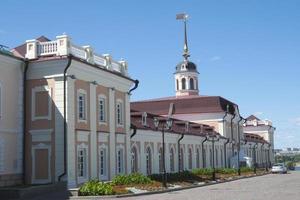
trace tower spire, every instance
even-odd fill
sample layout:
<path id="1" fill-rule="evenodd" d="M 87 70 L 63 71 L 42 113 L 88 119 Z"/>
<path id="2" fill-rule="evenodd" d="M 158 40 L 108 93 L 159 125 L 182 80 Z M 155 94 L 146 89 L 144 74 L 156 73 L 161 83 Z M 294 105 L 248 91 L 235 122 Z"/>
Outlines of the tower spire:
<path id="1" fill-rule="evenodd" d="M 184 13 L 182 14 L 177 14 L 176 17 L 177 20 L 183 20 L 184 22 L 184 41 L 183 56 L 185 61 L 187 61 L 190 56 L 188 48 L 187 33 L 187 23 L 188 15 Z"/>

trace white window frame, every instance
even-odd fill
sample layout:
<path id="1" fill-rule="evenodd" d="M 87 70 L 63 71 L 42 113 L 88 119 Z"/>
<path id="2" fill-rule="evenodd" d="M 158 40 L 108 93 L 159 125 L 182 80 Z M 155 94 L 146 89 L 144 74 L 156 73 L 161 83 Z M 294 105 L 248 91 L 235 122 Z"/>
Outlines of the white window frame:
<path id="1" fill-rule="evenodd" d="M 78 122 L 88 123 L 87 122 L 87 112 L 88 114 L 87 109 L 88 111 L 87 104 L 88 106 L 87 101 L 87 93 L 86 91 L 82 89 L 78 89 L 77 92 L 77 116 Z M 80 96 L 84 96 L 84 118 L 80 118 L 79 105 L 80 101 L 79 103 L 79 98 Z"/>
<path id="2" fill-rule="evenodd" d="M 76 159 L 77 161 L 76 165 L 77 173 L 77 179 L 79 184 L 82 183 L 86 182 L 89 178 L 89 160 L 88 145 L 84 143 L 80 143 L 82 144 L 77 145 L 77 155 Z M 83 171 L 84 175 L 83 176 L 79 176 L 79 165 L 78 161 L 79 157 L 79 153 L 82 149 L 83 150 L 86 152 L 86 157 L 84 161 L 83 159 L 84 164 L 83 162 L 85 169 L 85 171 Z"/>
<path id="3" fill-rule="evenodd" d="M 123 146 L 119 146 L 117 147 L 116 164 L 116 170 L 117 174 L 124 174 L 125 172 L 125 157 L 124 159 L 125 155 L 124 148 Z M 121 157 L 119 157 L 119 152 L 121 152 Z"/>
<path id="4" fill-rule="evenodd" d="M 137 148 L 139 147 L 135 144 L 131 146 L 131 152 L 130 150 L 131 155 L 130 153 L 131 157 L 131 173 L 133 173 L 133 166 L 136 164 L 132 162 L 134 161 L 133 160 L 132 157 L 133 159 L 133 154 L 132 150 L 134 147 L 136 151 L 136 155 L 135 160 L 137 160 L 137 167 L 136 165 L 137 169 L 136 168 L 134 172 L 139 172 L 140 166 L 139 162 L 140 162 L 139 148 Z"/>
<path id="5" fill-rule="evenodd" d="M 170 172 L 175 172 L 175 150 L 172 146 L 170 149 L 170 157 L 169 155 L 170 159 Z"/>
<path id="6" fill-rule="evenodd" d="M 153 150 L 149 144 L 145 149 L 146 166 L 146 173 L 147 175 L 151 175 L 153 172 Z M 148 149 L 150 149 L 150 159 L 149 157 L 147 160 L 148 153 Z M 148 167 L 148 159 L 149 159 L 149 164 L 150 164 Z M 151 173 L 148 173 L 149 172 Z"/>
<path id="7" fill-rule="evenodd" d="M 147 126 L 147 113 L 145 112 L 143 112 L 142 117 L 142 124 L 143 126 Z"/>
<path id="8" fill-rule="evenodd" d="M 197 147 L 196 150 L 196 168 L 200 168 L 201 167 L 200 165 L 201 161 L 200 163 L 201 158 L 200 154 L 201 155 L 200 151 L 201 152 L 199 147 Z"/>
<path id="9" fill-rule="evenodd" d="M 124 125 L 124 105 L 123 100 L 119 99 L 117 99 L 116 104 L 116 121 L 117 127 L 123 127 Z M 118 110 L 119 110 L 118 106 L 120 106 L 120 116 L 119 115 Z M 120 121 L 119 118 L 119 116 L 120 117 Z"/>
<path id="10" fill-rule="evenodd" d="M 159 173 L 163 173 L 163 149 L 164 148 L 160 147 L 158 149 L 158 157 L 159 169 Z"/>
<path id="11" fill-rule="evenodd" d="M 98 96 L 98 118 L 100 126 L 102 124 L 106 125 L 107 123 L 108 116 L 107 113 L 107 97 L 105 95 L 101 94 L 99 95 Z M 101 120 L 101 116 L 100 103 L 103 99 L 104 105 L 103 104 L 104 108 L 103 113 L 104 120 Z"/>
<path id="12" fill-rule="evenodd" d="M 99 146 L 99 174 L 100 180 L 108 180 L 108 150 L 107 145 L 106 145 L 103 144 Z M 104 152 L 103 164 L 102 162 L 101 157 L 101 152 Z M 103 174 L 102 171 L 102 163 L 103 165 Z"/>
<path id="13" fill-rule="evenodd" d="M 32 93 L 31 110 L 31 115 L 32 121 L 45 119 L 47 120 L 51 120 L 52 116 L 52 92 L 51 92 L 52 90 L 49 86 L 45 85 L 41 86 L 39 86 L 32 88 Z M 35 108 L 36 104 L 36 93 L 41 92 L 46 92 L 44 91 L 48 92 L 49 97 L 48 100 L 48 115 L 42 116 L 36 116 L 36 112 Z"/>
<path id="14" fill-rule="evenodd" d="M 188 168 L 191 169 L 193 168 L 193 151 L 192 147 L 189 147 L 188 150 Z"/>

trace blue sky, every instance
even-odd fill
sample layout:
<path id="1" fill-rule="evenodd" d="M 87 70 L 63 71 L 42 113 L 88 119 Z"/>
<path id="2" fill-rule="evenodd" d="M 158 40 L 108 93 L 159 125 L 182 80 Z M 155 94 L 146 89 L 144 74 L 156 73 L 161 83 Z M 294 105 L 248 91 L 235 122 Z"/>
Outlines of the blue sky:
<path id="1" fill-rule="evenodd" d="M 0 29 L 0 43 L 12 47 L 16 46 L 29 39 L 44 35 L 52 39 L 65 32 L 70 35 L 75 43 L 82 45 L 91 44 L 98 53 L 111 53 L 115 59 L 125 58 L 129 63 L 129 69 L 132 77 L 140 80 L 141 84 L 132 97 L 133 100 L 153 98 L 174 95 L 173 74 L 175 66 L 181 59 L 183 40 L 182 23 L 175 20 L 176 13 L 185 12 L 191 16 L 188 24 L 189 44 L 191 55 L 191 60 L 197 64 L 200 75 L 200 93 L 206 95 L 220 95 L 238 104 L 244 117 L 254 113 L 260 118 L 272 120 L 276 129 L 275 142 L 276 148 L 287 147 L 300 147 L 300 55 L 300 0 L 283 1 L 279 0 L 210 0 L 204 1 L 200 0 L 144 1 L 125 1 L 121 0 L 99 1 L 66 1 L 50 0 L 46 1 L 32 0 L 23 1 L 13 0 L 2 0 L 0 4 L 1 8 Z"/>

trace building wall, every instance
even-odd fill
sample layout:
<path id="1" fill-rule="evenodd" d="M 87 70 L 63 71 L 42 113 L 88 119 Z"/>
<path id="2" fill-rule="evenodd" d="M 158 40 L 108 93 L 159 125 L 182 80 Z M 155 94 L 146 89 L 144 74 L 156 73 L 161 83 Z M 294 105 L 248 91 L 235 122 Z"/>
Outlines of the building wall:
<path id="1" fill-rule="evenodd" d="M 131 140 L 131 150 L 134 146 L 138 151 L 138 171 L 144 174 L 147 174 L 146 160 L 147 154 L 147 148 L 150 148 L 152 153 L 152 174 L 160 173 L 159 160 L 159 150 L 162 146 L 162 133 L 160 132 L 149 130 L 144 130 L 138 129 L 136 134 Z M 203 156 L 202 151 L 202 146 L 201 144 L 204 138 L 199 136 L 185 135 L 180 144 L 180 148 L 182 148 L 184 153 L 183 158 L 184 162 L 183 166 L 183 170 L 190 170 L 196 168 L 203 168 L 203 158 L 205 161 L 204 167 L 212 167 L 212 154 L 209 153 L 212 152 L 212 146 L 211 142 L 205 142 L 204 145 L 205 152 L 205 156 Z M 170 159 L 171 147 L 174 151 L 174 172 L 178 172 L 179 168 L 178 151 L 178 141 L 181 136 L 180 134 L 168 133 L 167 131 L 165 134 L 165 147 L 166 169 L 167 172 L 171 172 Z M 224 148 L 224 140 L 215 143 L 215 167 L 225 167 Z M 189 157 L 189 148 L 192 152 L 192 160 L 190 161 Z M 199 151 L 199 163 L 197 163 L 197 148 Z M 192 166 L 190 169 L 190 162 L 192 161 Z"/>
<path id="2" fill-rule="evenodd" d="M 127 93 L 132 85 L 132 81 L 126 79 L 112 74 L 86 65 L 77 61 L 73 61 L 67 73 L 76 77 L 76 79 L 67 78 L 67 89 L 68 97 L 67 101 L 68 141 L 68 173 L 67 177 L 68 183 L 68 187 L 75 187 L 87 180 L 95 178 L 102 180 L 111 180 L 115 175 L 119 173 L 118 160 L 118 152 L 120 151 L 122 155 L 122 160 L 121 173 L 127 173 L 130 167 L 128 151 L 130 148 L 128 139 L 130 134 L 129 103 L 129 96 Z M 85 92 L 87 96 L 86 102 L 87 106 L 87 120 L 83 122 L 78 122 L 78 96 L 77 94 L 79 90 Z M 80 177 L 80 173 L 78 170 L 78 149 L 86 148 L 88 153 L 87 166 L 88 169 L 85 178 Z M 99 97 L 105 97 L 106 101 L 106 122 L 99 122 Z M 105 168 L 107 174 L 100 174 L 100 168 L 102 166 L 100 153 L 105 148 L 106 158 Z M 122 124 L 117 123 L 116 111 L 118 102 L 122 102 Z"/>
<path id="3" fill-rule="evenodd" d="M 57 116 L 55 113 L 57 108 L 54 100 L 56 91 L 55 86 L 55 80 L 50 78 L 51 79 L 34 79 L 26 81 L 26 131 L 25 135 L 26 151 L 25 157 L 26 161 L 26 166 L 25 183 L 30 184 L 37 184 L 54 182 L 56 173 L 55 172 L 56 155 L 55 146 L 55 119 Z M 45 161 L 43 163 L 39 160 Z"/>
<path id="4" fill-rule="evenodd" d="M 0 186 L 6 186 L 18 184 L 22 184 L 22 177 L 23 169 L 22 171 L 23 153 L 23 118 L 22 114 L 23 106 L 23 68 L 24 63 L 18 59 L 14 58 L 10 56 L 0 54 L 0 101 L 0 171 Z"/>

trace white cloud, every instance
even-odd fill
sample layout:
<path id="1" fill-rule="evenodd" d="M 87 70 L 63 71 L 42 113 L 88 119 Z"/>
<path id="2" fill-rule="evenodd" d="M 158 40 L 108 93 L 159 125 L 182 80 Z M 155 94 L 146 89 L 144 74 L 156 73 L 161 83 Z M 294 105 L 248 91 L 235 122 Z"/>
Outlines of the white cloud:
<path id="1" fill-rule="evenodd" d="M 259 116 L 265 114 L 263 112 L 259 111 L 258 111 L 254 113 L 255 116 Z"/>
<path id="2" fill-rule="evenodd" d="M 300 117 L 296 117 L 298 118 L 290 119 L 290 121 L 293 125 L 300 126 Z"/>
<path id="3" fill-rule="evenodd" d="M 219 56 L 214 56 L 210 58 L 210 61 L 214 61 L 212 62 L 217 61 L 223 59 Z"/>
<path id="4" fill-rule="evenodd" d="M 295 124 L 298 126 L 300 126 L 300 117 L 299 117 L 295 119 L 294 120 Z"/>

